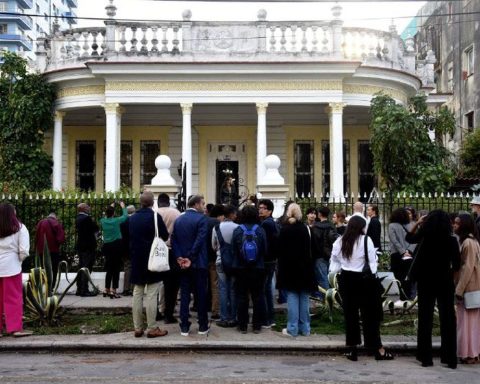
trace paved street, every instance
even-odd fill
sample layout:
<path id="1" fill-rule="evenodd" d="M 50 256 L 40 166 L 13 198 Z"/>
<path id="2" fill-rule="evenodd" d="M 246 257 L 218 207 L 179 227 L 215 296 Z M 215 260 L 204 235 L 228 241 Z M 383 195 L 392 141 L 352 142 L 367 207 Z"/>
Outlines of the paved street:
<path id="1" fill-rule="evenodd" d="M 2 353 L 0 357 L 0 380 L 1 384 L 14 383 L 155 383 L 228 383 L 368 383 L 420 383 L 425 384 L 460 383 L 464 384 L 477 383 L 480 366 L 460 366 L 455 372 L 440 365 L 438 359 L 434 360 L 436 364 L 433 368 L 421 368 L 411 356 L 398 357 L 394 362 L 375 362 L 372 357 L 360 356 L 358 363 L 350 362 L 339 356 L 258 355 L 178 353 L 172 354 L 146 353 L 92 354 L 54 354 Z"/>

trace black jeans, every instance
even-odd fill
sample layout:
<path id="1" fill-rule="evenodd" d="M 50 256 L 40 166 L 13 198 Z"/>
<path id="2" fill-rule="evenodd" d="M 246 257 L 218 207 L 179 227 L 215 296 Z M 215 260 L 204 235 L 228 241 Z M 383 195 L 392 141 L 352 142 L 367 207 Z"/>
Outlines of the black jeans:
<path id="1" fill-rule="evenodd" d="M 264 307 L 264 297 L 265 275 L 264 270 L 254 269 L 249 269 L 239 270 L 235 277 L 235 290 L 237 297 L 237 319 L 240 328 L 245 329 L 247 328 L 249 321 L 249 315 L 248 311 L 249 307 L 249 298 L 251 298 L 253 305 L 253 317 L 252 319 L 253 329 L 260 329 L 265 320 Z"/>
<path id="2" fill-rule="evenodd" d="M 82 251 L 78 251 L 79 261 L 79 269 L 83 268 L 87 268 L 91 274 L 95 260 L 95 250 L 84 250 Z M 84 273 L 80 273 L 79 277 L 77 281 L 77 294 L 83 294 L 88 292 L 88 281 L 86 276 Z"/>
<path id="3" fill-rule="evenodd" d="M 372 296 L 371 287 L 366 284 L 361 272 L 342 271 L 339 280 L 339 289 L 343 304 L 346 335 L 346 346 L 353 347 L 361 344 L 360 319 L 361 317 L 365 344 L 365 348 L 373 352 L 378 351 L 382 346 L 380 334 L 380 318 L 378 305 L 382 304 Z"/>
<path id="4" fill-rule="evenodd" d="M 106 272 L 105 283 L 105 288 L 109 290 L 111 286 L 115 291 L 119 285 L 119 278 L 120 272 L 122 268 L 122 239 L 107 243 L 103 244 L 102 250 L 105 257 L 105 268 Z"/>
<path id="5" fill-rule="evenodd" d="M 172 318 L 174 313 L 179 290 L 180 286 L 180 270 L 175 257 L 174 258 L 172 252 L 173 251 L 169 250 L 169 258 L 170 270 L 164 273 L 164 277 L 163 281 L 164 285 L 165 305 L 165 309 L 164 314 L 167 319 Z"/>
<path id="6" fill-rule="evenodd" d="M 393 272 L 395 279 L 399 280 L 401 284 L 402 291 L 400 293 L 400 300 L 408 300 L 412 299 L 412 284 L 410 280 L 406 280 L 406 278 L 410 269 L 413 259 L 402 260 L 402 256 L 398 253 L 394 253 L 390 255 L 391 259 L 391 271 Z"/>

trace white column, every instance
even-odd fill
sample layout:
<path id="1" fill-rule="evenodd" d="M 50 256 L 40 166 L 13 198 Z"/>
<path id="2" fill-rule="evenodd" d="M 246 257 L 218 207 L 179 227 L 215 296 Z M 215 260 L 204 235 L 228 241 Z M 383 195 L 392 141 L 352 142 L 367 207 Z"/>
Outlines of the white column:
<path id="1" fill-rule="evenodd" d="M 344 166 L 343 165 L 343 109 L 345 105 L 344 103 L 330 103 L 327 109 L 329 114 L 329 126 L 330 148 L 330 199 L 343 200 L 344 196 L 343 173 Z"/>
<path id="2" fill-rule="evenodd" d="M 106 154 L 105 165 L 106 163 L 105 172 L 105 191 L 118 191 L 120 187 L 120 158 L 121 136 L 121 109 L 119 105 L 120 104 L 113 103 L 104 105 L 106 116 Z"/>
<path id="3" fill-rule="evenodd" d="M 183 119 L 182 136 L 182 179 L 183 177 L 183 170 L 185 167 L 186 171 L 185 179 L 186 181 L 186 198 L 192 195 L 192 142 L 191 121 L 192 103 L 182 103 L 181 106 Z"/>
<path id="4" fill-rule="evenodd" d="M 61 111 L 56 111 L 54 119 L 53 146 L 53 170 L 52 185 L 53 189 L 58 191 L 62 189 L 62 158 L 63 124 L 63 119 L 66 113 Z"/>
<path id="5" fill-rule="evenodd" d="M 258 103 L 256 104 L 258 120 L 257 125 L 257 185 L 262 184 L 266 171 L 265 163 L 265 159 L 267 155 L 267 133 L 266 118 L 266 114 L 268 103 Z"/>

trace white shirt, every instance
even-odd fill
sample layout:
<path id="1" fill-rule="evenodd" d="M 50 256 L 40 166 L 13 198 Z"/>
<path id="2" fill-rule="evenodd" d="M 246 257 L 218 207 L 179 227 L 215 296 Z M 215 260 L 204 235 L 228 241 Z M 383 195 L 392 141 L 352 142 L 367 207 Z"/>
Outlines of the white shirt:
<path id="1" fill-rule="evenodd" d="M 219 224 L 219 228 L 221 233 L 224 240 L 227 244 L 231 244 L 232 239 L 234 231 L 239 225 L 230 220 L 225 220 Z M 212 232 L 212 248 L 216 250 L 217 257 L 216 260 L 216 264 L 222 263 L 221 262 L 220 244 L 217 235 L 215 228 Z"/>
<path id="2" fill-rule="evenodd" d="M 7 277 L 14 276 L 21 273 L 21 268 L 22 262 L 29 254 L 30 242 L 29 233 L 26 227 L 22 223 L 20 230 L 16 233 L 4 238 L 0 238 L 0 277 Z"/>
<path id="3" fill-rule="evenodd" d="M 338 273 L 341 269 L 356 272 L 362 272 L 365 263 L 364 242 L 365 235 L 361 235 L 354 245 L 352 254 L 349 260 L 343 256 L 341 251 L 342 241 L 342 237 L 338 238 L 333 245 L 330 262 L 329 272 Z M 369 263 L 372 273 L 377 273 L 377 258 L 374 246 L 372 241 L 368 236 L 367 247 Z"/>

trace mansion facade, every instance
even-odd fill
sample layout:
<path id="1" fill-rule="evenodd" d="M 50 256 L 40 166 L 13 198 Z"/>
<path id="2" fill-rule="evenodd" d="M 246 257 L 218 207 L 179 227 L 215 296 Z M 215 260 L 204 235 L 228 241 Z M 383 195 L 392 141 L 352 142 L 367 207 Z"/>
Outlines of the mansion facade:
<path id="1" fill-rule="evenodd" d="M 53 189 L 78 187 L 84 190 L 115 191 L 124 186 L 138 190 L 156 175 L 155 158 L 160 154 L 169 156 L 172 162 L 171 173 L 179 185 L 184 174 L 187 194 L 202 192 L 208 202 L 219 201 L 223 184 L 229 176 L 242 197 L 256 192 L 265 175 L 265 156 L 275 153 L 281 160 L 280 173 L 289 187 L 291 196 L 339 196 L 349 193 L 370 194 L 375 182 L 369 142 L 370 100 L 380 91 L 403 103 L 421 90 L 432 92 L 434 55 L 431 51 L 423 61 L 417 60 L 413 39 L 402 40 L 392 25 L 389 32 L 343 26 L 340 6 L 333 6 L 331 20 L 314 22 L 268 22 L 266 12 L 260 9 L 256 22 L 219 22 L 191 21 L 191 11 L 184 11 L 182 21 L 150 23 L 115 21 L 116 9 L 112 0 L 106 9 L 109 19 L 100 28 L 80 28 L 57 33 L 37 40 L 37 62 L 48 81 L 56 85 L 58 94 L 54 129 L 47 142 L 54 159 Z M 428 96 L 433 103 L 442 103 L 441 96 Z"/>

